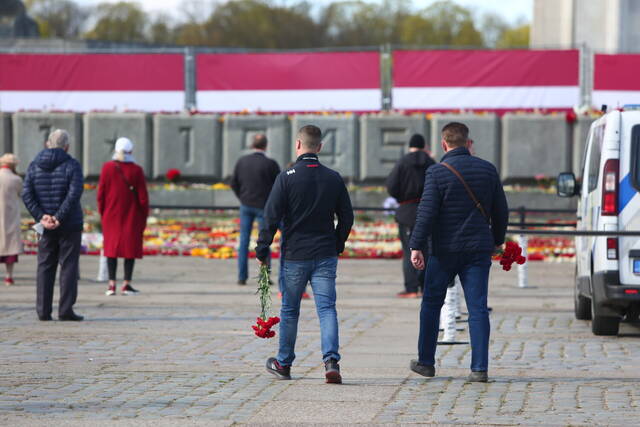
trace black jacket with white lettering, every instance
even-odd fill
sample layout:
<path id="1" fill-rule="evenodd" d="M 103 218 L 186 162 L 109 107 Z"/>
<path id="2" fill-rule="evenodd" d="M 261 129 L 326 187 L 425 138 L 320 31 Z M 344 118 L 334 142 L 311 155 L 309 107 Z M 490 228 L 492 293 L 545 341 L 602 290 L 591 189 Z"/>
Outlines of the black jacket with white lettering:
<path id="1" fill-rule="evenodd" d="M 316 154 L 302 154 L 293 167 L 280 173 L 277 177 L 264 209 L 264 224 L 260 232 L 256 250 L 257 259 L 265 260 L 268 255 L 268 249 L 278 228 L 283 224 L 283 231 L 285 238 L 284 257 L 288 260 L 314 260 L 336 256 L 343 251 L 354 220 L 352 206 L 348 192 L 340 174 L 320 164 Z M 334 223 L 336 216 L 338 223 Z"/>

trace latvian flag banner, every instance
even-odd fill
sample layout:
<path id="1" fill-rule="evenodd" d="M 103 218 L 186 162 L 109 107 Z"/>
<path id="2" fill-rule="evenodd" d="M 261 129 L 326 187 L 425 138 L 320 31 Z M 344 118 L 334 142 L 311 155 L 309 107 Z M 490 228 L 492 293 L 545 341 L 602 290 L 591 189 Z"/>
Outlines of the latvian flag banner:
<path id="1" fill-rule="evenodd" d="M 379 53 L 375 52 L 330 52 L 324 53 L 313 52 L 309 53 L 263 53 L 201 54 L 197 55 L 197 102 L 199 110 L 217 112 L 260 111 L 268 112 L 369 111 L 380 110 L 381 101 Z"/>
<path id="2" fill-rule="evenodd" d="M 542 51 L 520 50 L 486 51 L 470 50 L 428 51 L 395 51 L 393 55 L 393 106 L 397 109 L 427 111 L 468 110 L 488 110 L 495 111 L 543 109 L 552 110 L 569 109 L 579 104 L 579 50 L 546 50 Z"/>

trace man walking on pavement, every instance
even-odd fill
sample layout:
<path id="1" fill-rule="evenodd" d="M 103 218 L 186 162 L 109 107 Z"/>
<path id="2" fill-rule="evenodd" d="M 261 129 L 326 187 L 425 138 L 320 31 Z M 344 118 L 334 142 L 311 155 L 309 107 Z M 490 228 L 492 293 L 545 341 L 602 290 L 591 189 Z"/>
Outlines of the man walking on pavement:
<path id="1" fill-rule="evenodd" d="M 418 209 L 416 223 L 410 242 L 412 263 L 418 269 L 425 269 L 425 259 L 422 251 L 430 235 L 432 239 L 432 251 L 426 263 L 426 278 L 420 314 L 420 329 L 418 345 L 419 359 L 411 361 L 410 369 L 421 375 L 431 377 L 435 375 L 435 357 L 440 313 L 449 284 L 456 275 L 460 277 L 469 314 L 468 319 L 472 349 L 470 382 L 488 382 L 488 354 L 490 327 L 487 305 L 488 282 L 492 252 L 503 244 L 508 220 L 508 208 L 503 188 L 497 170 L 491 163 L 471 155 L 469 149 L 468 126 L 453 121 L 442 128 L 442 147 L 445 153 L 440 163 L 429 168 L 426 175 L 424 190 Z"/>
<path id="2" fill-rule="evenodd" d="M 22 196 L 24 202 L 31 215 L 44 228 L 38 244 L 37 289 L 37 313 L 40 321 L 51 321 L 53 295 L 57 266 L 61 266 L 60 282 L 59 321 L 81 321 L 84 317 L 74 313 L 73 309 L 77 296 L 79 268 L 79 258 L 83 225 L 83 213 L 79 202 L 83 191 L 83 179 L 81 165 L 67 153 L 69 146 L 69 134 L 64 130 L 57 129 L 50 134 L 46 143 L 46 148 L 39 153 L 29 166 L 26 174 Z"/>
<path id="3" fill-rule="evenodd" d="M 248 277 L 248 251 L 254 220 L 257 220 L 260 229 L 263 225 L 263 210 L 275 180 L 280 171 L 277 162 L 266 156 L 267 138 L 264 134 L 258 134 L 254 136 L 252 147 L 254 152 L 240 158 L 236 164 L 231 182 L 231 188 L 240 201 L 240 239 L 238 251 L 238 285 L 245 285 Z M 270 253 L 267 257 L 269 263 Z"/>
<path id="4" fill-rule="evenodd" d="M 336 306 L 336 274 L 338 255 L 343 251 L 354 220 L 350 198 L 341 176 L 336 172 L 320 164 L 318 159 L 322 138 L 321 129 L 312 125 L 306 125 L 299 130 L 296 141 L 297 160 L 294 166 L 278 175 L 266 205 L 264 226 L 261 230 L 256 251 L 258 261 L 266 263 L 275 232 L 282 223 L 286 237 L 283 292 L 280 327 L 279 351 L 276 357 L 269 358 L 266 363 L 266 370 L 281 379 L 291 379 L 290 369 L 295 357 L 295 347 L 301 300 L 307 282 L 311 281 L 321 332 L 321 345 L 327 383 L 341 383 L 338 325 Z M 337 216 L 337 225 L 333 224 Z"/>
<path id="5" fill-rule="evenodd" d="M 422 289 L 424 281 L 424 270 L 416 270 L 411 263 L 409 241 L 415 222 L 417 208 L 424 187 L 425 177 L 425 171 L 436 162 L 425 152 L 425 141 L 423 136 L 419 134 L 413 134 L 409 142 L 409 153 L 400 159 L 388 177 L 386 183 L 388 193 L 397 200 L 400 205 L 396 210 L 395 218 L 398 225 L 403 254 L 403 261 L 404 291 L 397 294 L 398 298 L 416 298 Z"/>

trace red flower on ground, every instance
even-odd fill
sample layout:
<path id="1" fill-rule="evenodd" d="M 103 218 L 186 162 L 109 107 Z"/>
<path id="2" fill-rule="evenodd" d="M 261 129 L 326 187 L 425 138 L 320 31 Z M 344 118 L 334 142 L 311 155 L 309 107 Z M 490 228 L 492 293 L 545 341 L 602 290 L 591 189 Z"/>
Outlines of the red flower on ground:
<path id="1" fill-rule="evenodd" d="M 179 180 L 181 176 L 181 171 L 178 169 L 169 169 L 166 173 L 166 179 L 171 182 L 175 182 Z"/>

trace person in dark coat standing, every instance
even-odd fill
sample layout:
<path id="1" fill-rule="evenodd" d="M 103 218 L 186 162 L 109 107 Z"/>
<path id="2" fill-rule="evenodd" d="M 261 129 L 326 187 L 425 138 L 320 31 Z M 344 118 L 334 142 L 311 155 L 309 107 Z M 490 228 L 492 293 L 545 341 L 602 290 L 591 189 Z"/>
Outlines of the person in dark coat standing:
<path id="1" fill-rule="evenodd" d="M 131 283 L 135 260 L 143 257 L 143 236 L 149 211 L 149 199 L 143 169 L 135 163 L 132 153 L 134 147 L 132 142 L 126 138 L 120 138 L 116 141 L 113 160 L 104 164 L 100 176 L 97 195 L 98 210 L 101 216 L 103 237 L 104 238 L 103 251 L 107 260 L 109 283 L 106 295 L 111 296 L 116 294 L 117 258 L 124 258 L 124 279 L 122 289 L 122 295 L 136 295 L 139 291 L 132 287 Z"/>
<path id="2" fill-rule="evenodd" d="M 409 142 L 409 153 L 403 156 L 397 163 L 387 179 L 386 184 L 388 193 L 397 200 L 400 206 L 396 210 L 395 218 L 398 225 L 403 254 L 404 291 L 396 295 L 401 298 L 414 298 L 418 296 L 422 289 L 424 281 L 424 270 L 416 270 L 411 263 L 409 241 L 415 222 L 417 209 L 424 186 L 426 170 L 436 162 L 425 151 L 425 141 L 423 136 L 419 134 L 413 134 Z"/>
<path id="3" fill-rule="evenodd" d="M 265 134 L 259 134 L 254 137 L 252 145 L 254 152 L 240 158 L 236 164 L 231 182 L 231 188 L 240 201 L 240 238 L 238 250 L 238 285 L 245 285 L 248 277 L 248 252 L 253 224 L 256 219 L 260 229 L 263 225 L 263 210 L 275 180 L 280 172 L 277 162 L 266 156 L 267 140 Z"/>
<path id="4" fill-rule="evenodd" d="M 456 275 L 460 277 L 469 314 L 468 319 L 472 349 L 470 382 L 487 382 L 490 325 L 487 304 L 488 282 L 492 253 L 504 243 L 508 219 L 508 208 L 504 191 L 497 170 L 491 163 L 471 155 L 468 149 L 470 144 L 467 125 L 455 122 L 445 125 L 442 131 L 442 147 L 445 153 L 440 163 L 429 168 L 426 175 L 424 189 L 417 213 L 416 224 L 410 240 L 412 264 L 418 269 L 425 269 L 425 259 L 422 251 L 431 235 L 432 241 L 432 252 L 426 264 L 426 280 L 420 315 L 420 330 L 418 346 L 419 358 L 411 361 L 410 369 L 421 375 L 431 377 L 435 375 L 435 356 L 438 333 L 440 312 L 446 295 L 448 285 Z"/>
<path id="5" fill-rule="evenodd" d="M 297 160 L 294 166 L 278 175 L 266 205 L 264 225 L 261 229 L 256 249 L 256 256 L 261 264 L 266 264 L 269 254 L 269 247 L 278 228 L 282 227 L 286 236 L 284 252 L 285 256 L 283 292 L 281 314 L 279 351 L 276 357 L 269 358 L 266 363 L 266 370 L 280 379 L 290 379 L 290 368 L 295 358 L 295 347 L 302 294 L 310 280 L 320 324 L 322 353 L 327 383 L 341 383 L 338 325 L 336 306 L 336 274 L 339 254 L 343 252 L 354 220 L 350 198 L 342 177 L 336 172 L 322 165 L 317 158 L 322 145 L 322 134 L 318 127 L 308 124 L 299 130 L 296 141 Z"/>
<path id="6" fill-rule="evenodd" d="M 25 178 L 22 197 L 26 207 L 41 228 L 42 234 L 38 244 L 37 289 L 37 303 L 36 308 L 38 317 L 42 322 L 51 320 L 53 293 L 57 267 L 61 266 L 60 282 L 59 321 L 80 321 L 84 318 L 73 311 L 73 306 L 77 300 L 80 249 L 83 226 L 83 214 L 80 201 L 84 186 L 81 165 L 67 153 L 69 146 L 69 134 L 64 130 L 53 130 L 46 142 L 46 148 L 39 153 L 29 166 Z"/>

